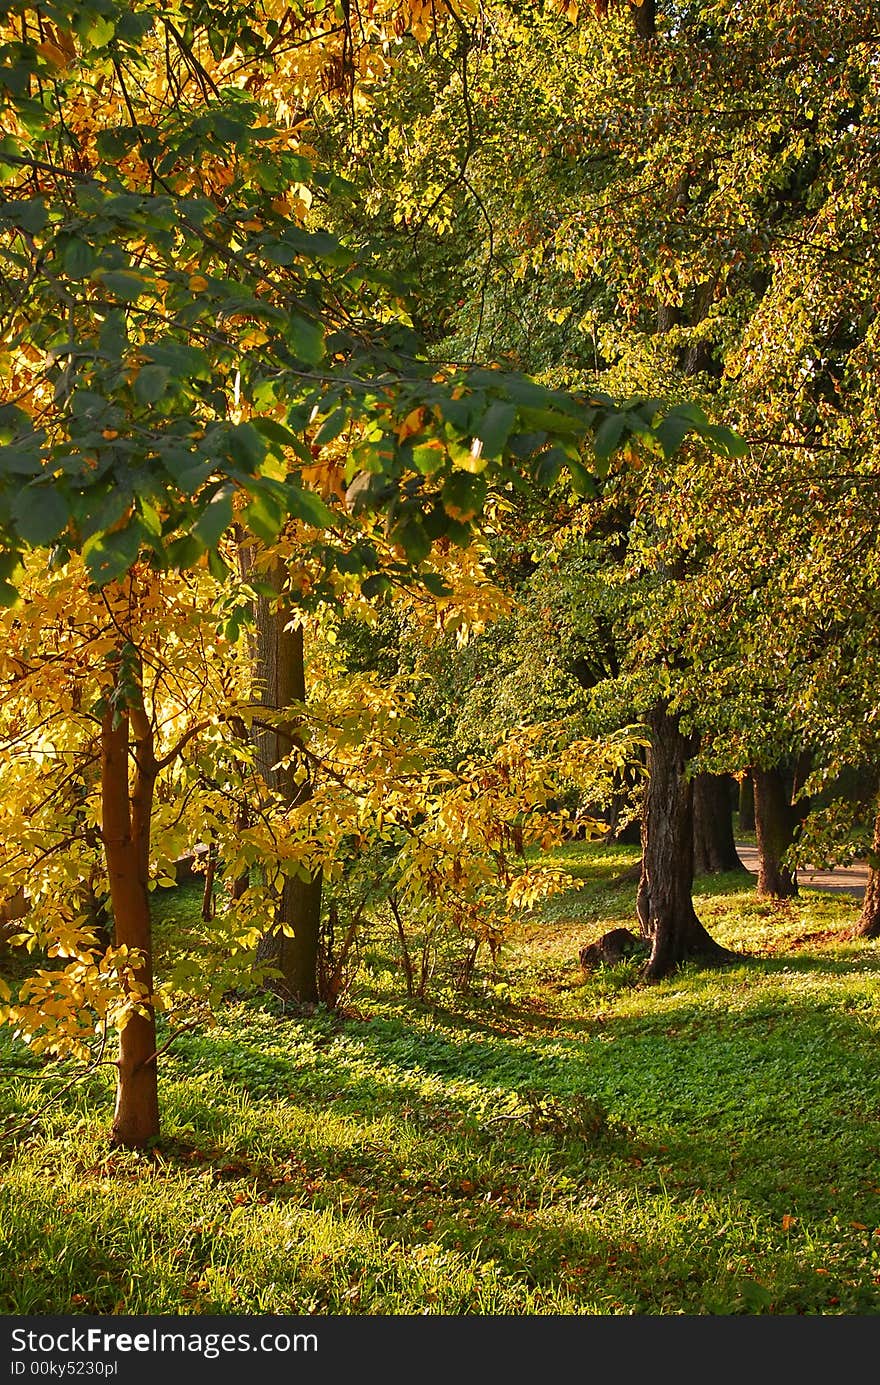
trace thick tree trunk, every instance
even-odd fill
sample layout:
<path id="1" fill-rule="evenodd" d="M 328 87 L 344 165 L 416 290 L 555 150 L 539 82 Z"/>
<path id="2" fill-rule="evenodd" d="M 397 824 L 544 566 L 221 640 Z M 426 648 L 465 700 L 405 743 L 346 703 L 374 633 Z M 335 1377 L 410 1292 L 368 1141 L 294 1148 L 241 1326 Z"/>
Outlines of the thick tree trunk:
<path id="1" fill-rule="evenodd" d="M 632 9 L 636 33 L 639 38 L 646 41 L 654 39 L 656 34 L 656 13 L 655 0 L 642 0 L 642 4 L 636 4 L 630 0 Z"/>
<path id="2" fill-rule="evenodd" d="M 783 770 L 778 765 L 766 770 L 755 765 L 750 772 L 754 786 L 755 823 L 759 865 L 757 891 L 759 895 L 777 898 L 789 898 L 798 895 L 797 875 L 782 864 L 782 858 L 794 839 L 799 817 L 791 802 L 791 796 Z"/>
<path id="3" fill-rule="evenodd" d="M 868 880 L 858 921 L 852 931 L 853 937 L 875 938 L 880 937 L 880 870 L 877 863 L 880 862 L 880 811 L 878 811 L 874 825 Z"/>
<path id="4" fill-rule="evenodd" d="M 693 811 L 694 875 L 746 871 L 737 854 L 733 831 L 733 810 L 730 776 L 702 773 L 695 776 L 693 783 Z"/>
<path id="5" fill-rule="evenodd" d="M 687 776 L 687 763 L 696 751 L 697 738 L 683 736 L 677 716 L 670 714 L 665 703 L 659 701 L 646 719 L 651 733 L 648 785 L 643 798 L 642 829 L 642 864 L 637 896 L 637 912 L 642 934 L 651 942 L 652 951 L 645 973 L 650 980 L 666 976 L 685 960 L 697 959 L 707 965 L 718 965 L 735 958 L 710 936 L 697 917 L 692 900 L 694 866 L 693 783 Z M 656 39 L 656 0 L 643 0 L 639 5 L 630 0 L 636 35 L 646 43 Z M 657 333 L 664 334 L 686 323 L 682 304 L 662 300 L 657 305 Z M 710 345 L 703 341 L 696 352 L 686 356 L 679 362 L 685 371 L 700 368 Z M 678 179 L 675 195 L 680 206 L 687 207 L 692 174 L 688 171 Z M 712 298 L 708 284 L 696 307 L 702 319 Z"/>
<path id="6" fill-rule="evenodd" d="M 740 833 L 749 833 L 755 831 L 754 787 L 751 772 L 746 772 L 739 781 L 738 829 Z"/>
<path id="7" fill-rule="evenodd" d="M 150 821 L 155 770 L 149 724 L 141 709 L 135 733 L 135 770 L 132 791 L 129 787 L 129 712 L 107 710 L 102 721 L 102 832 L 115 930 L 115 945 L 137 951 L 143 959 L 133 978 L 142 1012 L 132 1012 L 120 1035 L 116 1105 L 111 1139 L 114 1144 L 138 1149 L 159 1135 L 155 1016 L 152 1005 L 153 986 L 151 924 L 147 883 Z"/>
<path id="8" fill-rule="evenodd" d="M 692 781 L 687 778 L 687 761 L 696 751 L 696 738 L 682 734 L 677 716 L 670 714 L 664 704 L 657 704 L 647 719 L 651 734 L 650 773 L 643 806 L 642 868 L 637 897 L 637 913 L 642 935 L 650 941 L 652 949 L 645 976 L 655 980 L 670 974 L 681 962 L 696 959 L 708 965 L 718 965 L 733 958 L 713 940 L 698 919 L 692 903 L 693 859 Z"/>
<path id="9" fill-rule="evenodd" d="M 309 1004 L 319 1000 L 318 978 L 322 884 L 320 872 L 311 878 L 286 877 L 279 896 L 273 928 L 263 936 L 257 950 L 257 961 L 271 962 L 282 974 L 271 985 L 286 999 Z M 291 613 L 283 599 L 278 603 L 262 597 L 257 602 L 255 676 L 259 686 L 259 701 L 266 707 L 279 710 L 306 699 L 303 626 L 287 627 Z M 294 717 L 272 729 L 261 731 L 256 739 L 259 764 L 267 785 L 282 795 L 287 807 L 294 808 L 306 802 L 311 794 L 310 781 L 296 782 L 296 763 L 282 769 L 275 766 L 299 746 L 297 721 Z M 280 596 L 283 590 L 284 569 L 276 563 L 268 577 Z"/>

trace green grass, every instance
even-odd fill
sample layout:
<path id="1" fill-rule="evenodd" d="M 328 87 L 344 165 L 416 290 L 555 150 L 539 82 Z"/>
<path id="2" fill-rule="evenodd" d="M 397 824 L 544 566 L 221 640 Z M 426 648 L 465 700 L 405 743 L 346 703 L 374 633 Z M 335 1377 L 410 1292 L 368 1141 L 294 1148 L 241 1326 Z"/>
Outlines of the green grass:
<path id="1" fill-rule="evenodd" d="M 0 1173 L 0 1311 L 7 1313 L 423 1313 L 584 1314 L 875 1313 L 880 1303 L 880 1080 L 876 1058 L 880 1009 L 880 949 L 844 937 L 857 907 L 850 897 L 811 893 L 783 907 L 758 903 L 745 876 L 698 882 L 698 910 L 716 938 L 751 957 L 720 973 L 686 971 L 655 987 L 636 986 L 630 963 L 583 978 L 575 961 L 579 945 L 632 918 L 633 885 L 614 882 L 636 853 L 577 845 L 563 853 L 586 887 L 551 900 L 511 938 L 499 975 L 469 999 L 444 993 L 436 1005 L 409 1005 L 387 984 L 395 965 L 376 940 L 347 1017 L 290 1018 L 254 1002 L 231 1001 L 210 1032 L 184 1034 L 163 1063 L 163 1141 L 149 1156 L 108 1151 L 112 1095 L 106 1068 L 71 1089 L 4 1161 Z M 3 1112 L 34 1112 L 62 1079 L 59 1070 L 6 1047 Z M 198 887 L 176 896 L 185 913 L 198 898 Z"/>

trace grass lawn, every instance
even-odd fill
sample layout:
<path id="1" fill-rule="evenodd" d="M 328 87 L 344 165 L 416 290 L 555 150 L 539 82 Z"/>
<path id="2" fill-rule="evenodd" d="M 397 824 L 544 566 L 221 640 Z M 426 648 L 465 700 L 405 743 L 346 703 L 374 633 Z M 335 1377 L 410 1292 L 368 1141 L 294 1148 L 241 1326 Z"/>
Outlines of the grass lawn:
<path id="1" fill-rule="evenodd" d="M 585 1314 L 876 1313 L 880 1304 L 880 946 L 845 938 L 858 906 L 850 896 L 810 893 L 783 906 L 757 902 L 751 876 L 698 881 L 698 913 L 718 940 L 751 956 L 721 973 L 687 971 L 654 987 L 635 985 L 636 966 L 625 963 L 585 979 L 576 962 L 579 945 L 633 918 L 633 886 L 614 882 L 637 852 L 576 844 L 562 854 L 586 886 L 550 901 L 511 937 L 496 978 L 470 997 L 444 992 L 432 1006 L 401 1000 L 397 962 L 377 944 L 365 957 L 348 1017 L 285 1018 L 272 1003 L 231 1001 L 212 1030 L 182 1035 L 162 1065 L 163 1141 L 149 1156 L 108 1151 L 112 1069 L 102 1069 L 64 1094 L 0 1161 L 0 1313 Z M 4 1036 L 2 1114 L 19 1118 L 43 1105 L 72 1069 L 42 1064 Z M 199 888 L 173 895 L 172 912 L 197 909 Z"/>

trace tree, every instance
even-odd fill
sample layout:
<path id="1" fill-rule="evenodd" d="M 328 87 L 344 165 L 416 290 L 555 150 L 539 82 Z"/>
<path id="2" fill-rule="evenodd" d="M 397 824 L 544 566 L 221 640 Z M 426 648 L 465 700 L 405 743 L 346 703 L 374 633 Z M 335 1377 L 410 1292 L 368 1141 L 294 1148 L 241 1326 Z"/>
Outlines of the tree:
<path id="1" fill-rule="evenodd" d="M 448 331 L 453 342 L 488 336 L 496 353 L 511 352 L 532 369 L 554 363 L 554 379 L 701 396 L 756 442 L 750 457 L 728 465 L 684 451 L 658 489 L 636 488 L 637 503 L 655 518 L 654 547 L 670 549 L 669 580 L 650 610 L 659 639 L 638 635 L 639 658 L 660 663 L 658 709 L 671 693 L 673 711 L 701 731 L 701 764 L 742 774 L 755 762 L 770 767 L 811 748 L 818 775 L 833 763 L 863 764 L 873 755 L 871 671 L 875 666 L 877 531 L 871 496 L 876 476 L 877 261 L 869 211 L 877 196 L 872 120 L 877 80 L 870 56 L 876 19 L 873 8 L 844 2 L 834 7 L 834 42 L 830 42 L 827 9 L 796 17 L 769 6 L 620 7 L 599 24 L 497 6 L 491 32 L 474 33 L 469 81 L 451 79 L 424 115 L 436 148 L 455 149 L 455 128 L 477 128 L 459 177 L 443 184 L 442 213 L 414 205 L 407 224 L 438 237 L 483 228 L 483 261 Z M 430 162 L 417 153 L 411 185 L 424 187 Z"/>
<path id="2" fill-rule="evenodd" d="M 291 708 L 306 701 L 304 627 L 286 602 L 284 567 L 276 560 L 269 572 L 269 584 L 277 593 L 277 598 L 258 597 L 253 637 L 255 652 L 254 670 L 258 702 L 281 717 L 255 729 L 258 762 L 265 782 L 277 792 L 288 809 L 295 810 L 309 800 L 312 790 L 311 774 L 297 760 L 296 750 L 303 751 L 302 742 Z M 257 950 L 257 961 L 273 963 L 280 975 L 272 984 L 285 999 L 308 1003 L 319 1001 L 318 976 L 321 905 L 321 871 L 285 876 L 275 910 L 274 926 L 264 934 Z"/>
<path id="3" fill-rule="evenodd" d="M 733 806 L 730 777 L 723 775 L 712 775 L 704 772 L 695 776 L 693 789 L 694 835 L 694 874 L 720 873 L 745 869 L 737 853 L 733 831 Z"/>
<path id="4" fill-rule="evenodd" d="M 601 472 L 618 442 L 656 444 L 662 419 L 656 403 L 637 401 L 623 412 L 604 394 L 546 389 L 515 373 L 483 368 L 439 369 L 427 358 L 383 274 L 304 221 L 314 194 L 345 198 L 346 188 L 303 149 L 298 108 L 384 70 L 384 9 L 353 23 L 330 24 L 321 10 L 261 19 L 210 6 L 125 7 L 114 0 L 86 0 L 73 14 L 62 6 L 21 4 L 5 14 L 0 39 L 8 133 L 0 152 L 10 196 L 0 205 L 0 304 L 8 361 L 0 454 L 0 532 L 4 599 L 18 600 L 28 551 L 42 552 L 78 602 L 129 604 L 115 623 L 99 688 L 102 752 L 96 789 L 105 805 L 95 839 L 105 858 L 116 940 L 95 980 L 85 955 L 94 940 L 75 925 L 63 1018 L 47 1041 L 87 1053 L 75 1013 L 93 982 L 98 1013 L 121 1028 L 116 1140 L 137 1146 L 157 1133 L 155 1007 L 146 863 L 160 774 L 217 722 L 188 724 L 175 745 L 158 746 L 162 693 L 154 687 L 149 708 L 141 627 L 155 615 L 133 593 L 203 568 L 230 591 L 229 640 L 234 643 L 244 603 L 277 597 L 277 588 L 237 595 L 227 538 L 235 523 L 268 546 L 291 530 L 313 533 L 290 567 L 318 565 L 315 603 L 348 573 L 369 597 L 411 579 L 438 539 L 466 545 L 491 487 L 547 485 L 566 475 L 577 492 L 589 487 L 594 453 Z M 259 854 L 277 859 L 278 833 L 255 826 L 244 833 L 254 857 L 230 847 L 243 818 L 215 806 L 214 830 L 225 833 L 238 880 Z M 319 498 L 311 475 L 332 448 L 341 449 L 346 505 Z M 290 707 L 262 706 L 270 734 L 300 750 Z M 245 926 L 232 949 L 242 955 L 263 893 L 255 880 L 237 901 Z M 292 788 L 283 765 L 275 782 L 289 815 L 308 821 L 310 799 Z M 384 563 L 357 518 L 379 515 L 390 550 Z M 315 873 L 311 840 L 281 874 Z M 31 985 L 29 1017 L 57 982 Z M 412 7 L 403 21 L 425 25 L 425 7 Z M 225 697 L 230 717 L 241 717 L 241 700 Z M 680 415 L 682 427 L 703 429 L 701 420 Z M 226 765 L 233 794 L 238 770 Z"/>

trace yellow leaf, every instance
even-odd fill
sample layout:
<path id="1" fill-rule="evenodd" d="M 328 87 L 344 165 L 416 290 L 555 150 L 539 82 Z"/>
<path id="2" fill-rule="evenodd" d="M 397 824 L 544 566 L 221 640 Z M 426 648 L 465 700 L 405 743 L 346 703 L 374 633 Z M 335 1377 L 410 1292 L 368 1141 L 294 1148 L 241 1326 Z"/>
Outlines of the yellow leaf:
<path id="1" fill-rule="evenodd" d="M 69 58 L 56 44 L 46 41 L 37 44 L 37 51 L 55 67 L 61 69 L 65 68 L 68 64 Z"/>
<path id="2" fill-rule="evenodd" d="M 195 274 L 190 277 L 188 284 L 190 291 L 194 293 L 200 293 L 208 287 L 208 280 L 203 275 Z"/>
<path id="3" fill-rule="evenodd" d="M 403 421 L 398 430 L 397 435 L 399 444 L 419 432 L 423 424 L 425 416 L 425 409 L 420 406 L 411 411 Z"/>

